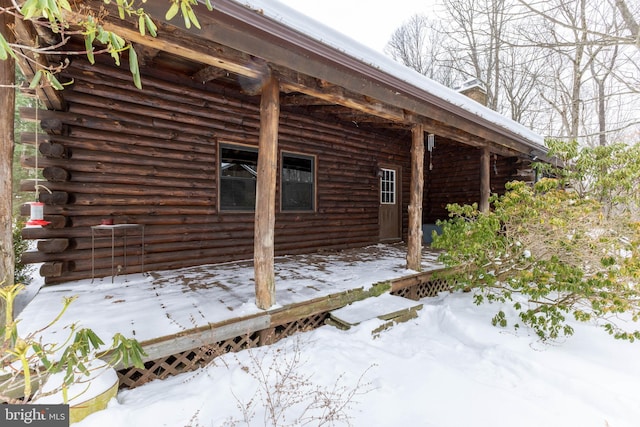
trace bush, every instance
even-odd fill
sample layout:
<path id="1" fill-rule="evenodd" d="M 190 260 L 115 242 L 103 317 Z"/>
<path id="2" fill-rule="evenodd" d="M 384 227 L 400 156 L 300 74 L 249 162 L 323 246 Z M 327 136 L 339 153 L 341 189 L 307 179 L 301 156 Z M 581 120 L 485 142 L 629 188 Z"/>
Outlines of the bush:
<path id="1" fill-rule="evenodd" d="M 520 182 L 509 183 L 505 195 L 491 198 L 493 209 L 490 213 L 480 213 L 475 206 L 449 205 L 451 219 L 439 223 L 443 231 L 434 241 L 433 246 L 445 250 L 440 259 L 448 266 L 458 266 L 456 277 L 459 288 L 474 288 L 476 302 L 498 302 L 511 304 L 520 317 L 513 326 L 527 325 L 542 339 L 551 339 L 573 334 L 573 329 L 567 322 L 568 314 L 581 321 L 597 319 L 606 330 L 617 338 L 633 341 L 640 338 L 640 331 L 626 329 L 618 324 L 618 314 L 629 313 L 636 322 L 640 313 L 640 292 L 637 287 L 640 269 L 639 258 L 636 248 L 640 241 L 640 226 L 627 215 L 605 216 L 602 203 L 572 190 L 565 190 L 560 180 L 544 179 L 532 186 Z M 499 311 L 493 319 L 494 325 L 505 326 L 510 322 L 504 311 Z"/>
<path id="2" fill-rule="evenodd" d="M 24 335 L 19 333 L 18 322 L 12 317 L 13 307 L 16 297 L 25 287 L 21 284 L 5 284 L 0 281 L 0 301 L 6 305 L 4 324 L 0 329 L 0 403 L 26 403 L 61 391 L 67 404 L 67 392 L 70 386 L 86 379 L 90 374 L 90 365 L 97 359 L 109 356 L 109 365 L 115 366 L 121 363 L 128 367 L 130 362 L 138 368 L 143 368 L 142 356 L 146 355 L 136 340 L 125 338 L 120 333 L 113 336 L 111 345 L 105 348 L 104 342 L 91 330 L 86 328 L 80 329 L 74 324 L 65 328 L 67 336 L 57 337 L 61 342 L 44 342 L 40 335 L 59 321 L 75 298 L 64 298 L 61 310 L 43 329 Z M 52 374 L 63 374 L 62 385 L 52 390 L 43 390 L 42 386 Z"/>

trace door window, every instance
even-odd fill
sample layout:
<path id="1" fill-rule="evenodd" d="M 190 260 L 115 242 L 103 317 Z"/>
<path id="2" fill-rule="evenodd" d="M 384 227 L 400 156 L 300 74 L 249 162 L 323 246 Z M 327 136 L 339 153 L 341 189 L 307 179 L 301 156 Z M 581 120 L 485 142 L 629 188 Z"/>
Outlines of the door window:
<path id="1" fill-rule="evenodd" d="M 392 169 L 384 169 L 384 168 L 380 170 L 382 172 L 380 189 L 381 193 L 380 196 L 381 204 L 396 204 L 396 171 Z"/>

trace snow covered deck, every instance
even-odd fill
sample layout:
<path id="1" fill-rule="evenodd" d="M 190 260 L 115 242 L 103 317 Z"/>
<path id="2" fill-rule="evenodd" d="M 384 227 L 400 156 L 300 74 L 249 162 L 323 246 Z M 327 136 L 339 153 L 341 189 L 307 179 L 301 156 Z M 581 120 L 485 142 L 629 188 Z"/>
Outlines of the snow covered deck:
<path id="1" fill-rule="evenodd" d="M 337 308 L 358 298 L 356 294 L 365 292 L 377 283 L 404 281 L 416 282 L 443 267 L 436 261 L 437 254 L 425 248 L 423 258 L 423 273 L 405 269 L 406 245 L 379 245 L 343 251 L 281 257 L 277 258 L 275 263 L 277 305 L 266 311 L 256 307 L 252 262 L 248 261 L 194 267 L 168 271 L 154 271 L 141 274 L 110 278 L 73 282 L 43 288 L 20 314 L 20 332 L 24 334 L 40 329 L 53 319 L 59 311 L 64 297 L 77 297 L 55 327 L 50 330 L 46 339 L 59 342 L 69 334 L 62 328 L 73 323 L 92 329 L 107 343 L 116 332 L 136 339 L 142 343 L 151 360 L 273 326 L 275 316 L 281 320 L 309 314 L 306 308 L 310 305 L 329 310 Z"/>

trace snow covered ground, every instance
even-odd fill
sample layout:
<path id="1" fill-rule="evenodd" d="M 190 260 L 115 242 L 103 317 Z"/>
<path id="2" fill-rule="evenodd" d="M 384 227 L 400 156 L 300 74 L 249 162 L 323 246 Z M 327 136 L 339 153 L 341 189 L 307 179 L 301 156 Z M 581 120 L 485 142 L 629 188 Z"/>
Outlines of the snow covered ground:
<path id="1" fill-rule="evenodd" d="M 266 393 L 254 376 L 261 372 L 274 381 L 276 373 L 297 357 L 294 371 L 304 379 L 308 377 L 315 387 L 343 390 L 343 399 L 361 383 L 348 411 L 350 425 L 368 427 L 384 426 L 457 427 L 461 426 L 522 427 L 634 427 L 640 425 L 640 344 L 615 341 L 594 325 L 575 324 L 575 336 L 563 342 L 542 343 L 526 331 L 494 328 L 489 322 L 498 307 L 490 305 L 475 307 L 470 294 L 444 294 L 437 298 L 426 299 L 417 319 L 398 325 L 374 338 L 370 331 L 379 325 L 379 320 L 367 321 L 347 331 L 328 326 L 284 340 L 274 345 L 219 357 L 209 368 L 120 392 L 107 409 L 84 419 L 77 427 L 150 426 L 200 426 L 245 425 L 239 403 L 248 404 L 254 399 L 252 426 L 264 426 L 265 405 L 259 401 Z M 278 427 L 294 422 L 305 402 L 278 422 Z M 311 389 L 298 385 L 297 396 L 312 396 Z M 321 425 L 316 420 L 307 425 Z"/>

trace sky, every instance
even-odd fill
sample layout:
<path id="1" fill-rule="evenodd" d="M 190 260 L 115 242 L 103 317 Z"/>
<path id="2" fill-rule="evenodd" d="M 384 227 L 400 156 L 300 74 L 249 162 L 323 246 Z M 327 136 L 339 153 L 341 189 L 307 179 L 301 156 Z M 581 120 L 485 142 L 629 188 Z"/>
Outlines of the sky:
<path id="1" fill-rule="evenodd" d="M 324 0 L 320 1 L 306 0 L 278 0 L 282 3 L 332 28 L 377 51 L 382 52 L 393 32 L 414 14 L 428 14 L 433 11 L 433 0 L 396 0 L 392 2 L 379 0 Z"/>

